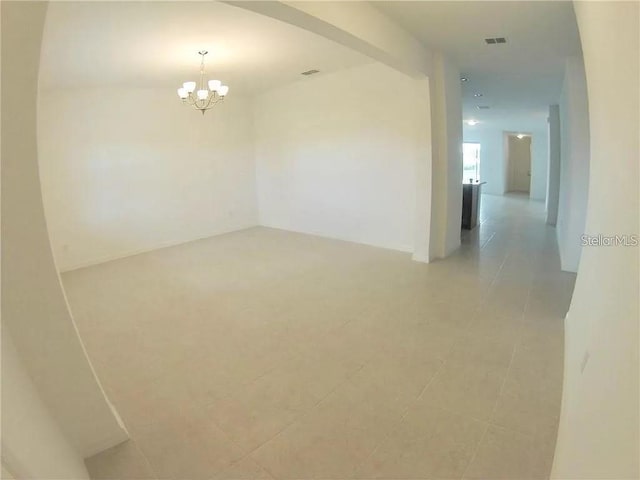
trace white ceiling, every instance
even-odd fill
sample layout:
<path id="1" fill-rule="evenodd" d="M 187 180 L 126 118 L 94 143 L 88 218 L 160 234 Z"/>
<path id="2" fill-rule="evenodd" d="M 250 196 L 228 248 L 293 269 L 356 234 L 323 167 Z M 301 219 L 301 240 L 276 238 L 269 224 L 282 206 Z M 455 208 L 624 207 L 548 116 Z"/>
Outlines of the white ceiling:
<path id="1" fill-rule="evenodd" d="M 207 70 L 209 78 L 218 78 L 229 85 L 232 93 L 252 94 L 301 79 L 300 72 L 315 68 L 324 73 L 373 61 L 371 59 L 310 32 L 240 8 L 216 2 L 149 2 L 50 2 L 46 22 L 42 48 L 40 84 L 42 89 L 96 87 L 178 87 L 186 80 L 197 80 L 200 59 L 197 50 L 208 49 Z"/>
<path id="2" fill-rule="evenodd" d="M 581 54 L 580 40 L 571 1 L 381 1 L 373 4 L 414 35 L 429 48 L 446 52 L 456 61 L 463 75 L 469 79 L 463 86 L 463 99 L 464 117 L 477 119 L 484 124 L 495 124 L 501 128 L 518 130 L 546 124 L 547 106 L 557 102 L 562 85 L 564 61 L 567 56 Z M 486 45 L 484 38 L 505 37 L 508 43 L 501 45 Z M 490 105 L 489 111 L 479 111 L 476 105 Z M 474 98 L 473 93 L 483 93 L 482 98 Z"/>
<path id="3" fill-rule="evenodd" d="M 231 92 L 252 94 L 301 79 L 300 72 L 314 68 L 324 73 L 373 61 L 367 57 L 303 29 L 233 6 L 216 2 L 84 2 L 50 2 L 43 42 L 40 81 L 43 89 L 107 86 L 146 87 L 176 87 L 186 80 L 196 80 L 199 63 L 198 49 L 206 48 L 210 53 L 207 58 L 207 73 L 230 85 Z M 517 130 L 538 127 L 545 122 L 548 105 L 557 102 L 562 82 L 564 61 L 567 56 L 580 54 L 580 43 L 571 1 L 380 1 L 373 4 L 432 49 L 441 49 L 453 58 L 469 81 L 463 84 L 464 117 L 479 119 L 485 127 L 493 124 Z M 507 37 L 507 45 L 486 46 L 484 37 Z M 479 104 L 491 106 L 489 111 L 476 110 Z M 472 96 L 477 92 L 484 94 L 479 100 Z"/>

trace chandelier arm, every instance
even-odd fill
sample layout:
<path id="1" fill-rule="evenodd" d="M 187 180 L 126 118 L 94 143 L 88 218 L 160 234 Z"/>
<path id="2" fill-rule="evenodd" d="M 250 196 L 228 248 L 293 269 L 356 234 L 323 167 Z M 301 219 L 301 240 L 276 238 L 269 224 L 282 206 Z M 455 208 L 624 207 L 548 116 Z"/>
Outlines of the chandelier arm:
<path id="1" fill-rule="evenodd" d="M 212 103 L 211 98 L 212 100 L 213 95 L 210 95 L 207 99 L 205 104 L 204 100 L 201 105 L 196 107 L 197 109 L 201 111 L 205 111 L 209 109 L 213 106 Z"/>
<path id="2" fill-rule="evenodd" d="M 205 101 L 200 108 L 200 110 L 205 110 L 209 109 L 210 105 L 210 97 L 208 97 L 205 104 Z"/>
<path id="3" fill-rule="evenodd" d="M 207 105 L 207 109 L 211 108 L 217 103 L 216 94 L 215 92 L 211 92 L 211 94 L 209 97 Z"/>
<path id="4" fill-rule="evenodd" d="M 186 103 L 189 105 L 195 105 L 196 101 L 197 101 L 195 97 L 194 97 L 192 93 L 189 93 L 189 96 L 185 99 L 185 103 Z"/>

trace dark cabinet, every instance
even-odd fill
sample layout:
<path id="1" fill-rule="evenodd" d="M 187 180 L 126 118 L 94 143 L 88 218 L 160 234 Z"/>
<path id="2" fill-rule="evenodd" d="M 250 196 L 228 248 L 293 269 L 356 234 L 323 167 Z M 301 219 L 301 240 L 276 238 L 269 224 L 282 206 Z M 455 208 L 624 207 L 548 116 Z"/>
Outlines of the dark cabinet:
<path id="1" fill-rule="evenodd" d="M 463 184 L 462 218 L 462 228 L 464 229 L 471 230 L 477 226 L 478 216 L 480 207 L 481 193 L 481 185 L 487 182 L 481 182 L 483 183 Z"/>

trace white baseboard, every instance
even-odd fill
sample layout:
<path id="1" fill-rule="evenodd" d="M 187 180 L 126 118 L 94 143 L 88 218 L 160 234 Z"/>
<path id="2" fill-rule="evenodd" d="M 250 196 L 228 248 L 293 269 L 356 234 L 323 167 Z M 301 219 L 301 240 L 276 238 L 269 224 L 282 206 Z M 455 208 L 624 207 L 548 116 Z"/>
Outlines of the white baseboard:
<path id="1" fill-rule="evenodd" d="M 60 273 L 64 273 L 101 264 L 112 261 L 153 251 L 180 245 L 209 238 L 255 227 L 261 225 L 255 224 L 247 224 L 221 230 L 197 237 L 174 240 L 163 242 L 139 249 L 129 250 L 110 255 L 94 258 L 89 260 L 68 265 L 59 268 Z"/>
<path id="2" fill-rule="evenodd" d="M 391 245 L 369 242 L 364 241 L 337 235 L 327 235 L 326 233 L 312 230 L 300 230 L 267 223 L 262 223 L 258 226 L 302 234 L 309 235 L 352 243 L 401 252 L 406 253 L 413 253 L 413 247 L 405 245 Z"/>

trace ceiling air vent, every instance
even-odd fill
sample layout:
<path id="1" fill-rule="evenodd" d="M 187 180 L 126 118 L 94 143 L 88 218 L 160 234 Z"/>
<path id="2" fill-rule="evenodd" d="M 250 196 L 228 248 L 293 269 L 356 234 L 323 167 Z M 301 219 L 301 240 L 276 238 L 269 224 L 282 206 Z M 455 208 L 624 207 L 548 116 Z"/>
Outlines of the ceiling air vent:
<path id="1" fill-rule="evenodd" d="M 319 73 L 319 70 L 315 69 L 312 69 L 301 73 L 301 75 L 308 76 L 318 73 Z"/>
<path id="2" fill-rule="evenodd" d="M 490 109 L 490 106 L 486 105 L 478 105 L 477 108 L 479 110 L 486 110 Z"/>
<path id="3" fill-rule="evenodd" d="M 506 38 L 502 37 L 497 37 L 495 38 L 486 38 L 484 39 L 487 45 L 488 44 L 505 44 L 506 42 Z"/>

